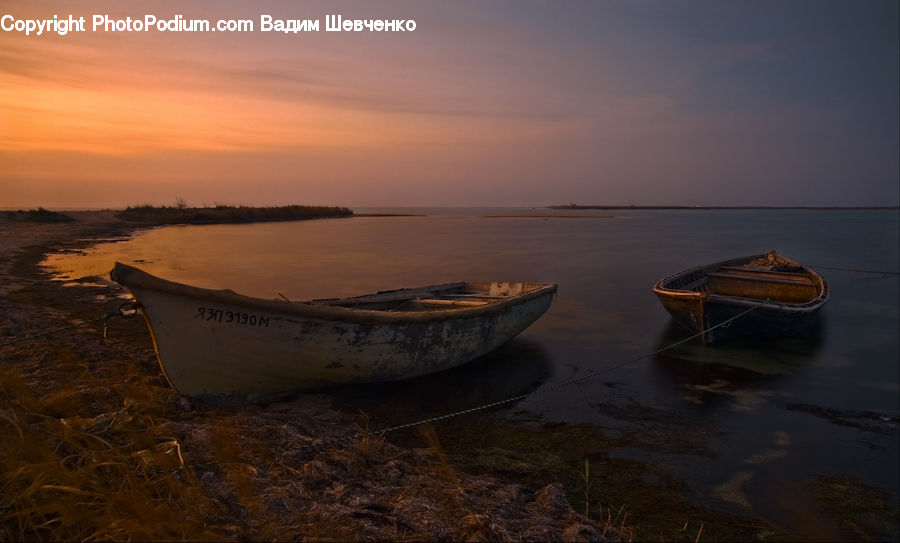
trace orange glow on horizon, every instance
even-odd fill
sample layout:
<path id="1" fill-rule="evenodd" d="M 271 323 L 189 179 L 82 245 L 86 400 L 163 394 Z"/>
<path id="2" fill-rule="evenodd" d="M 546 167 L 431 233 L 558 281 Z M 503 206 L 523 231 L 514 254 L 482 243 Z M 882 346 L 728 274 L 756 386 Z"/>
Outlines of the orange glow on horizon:
<path id="1" fill-rule="evenodd" d="M 0 206 L 97 206 L 99 197 L 109 202 L 171 202 L 176 194 L 198 202 L 318 201 L 329 205 L 540 205 L 560 201 L 686 205 L 696 204 L 860 205 L 896 204 L 896 2 L 860 7 L 844 5 L 810 25 L 801 8 L 741 2 L 713 12 L 688 5 L 651 2 L 650 4 L 568 3 L 564 8 L 545 3 L 357 2 L 267 2 L 250 4 L 228 0 L 187 4 L 162 0 L 139 2 L 6 0 L 1 15 L 8 26 L 0 29 Z M 323 20 L 324 15 L 416 20 L 416 32 L 327 31 L 325 28 L 295 33 L 254 30 L 244 32 L 92 31 L 30 35 L 9 26 L 9 22 L 108 14 L 112 19 L 152 14 L 161 18 L 259 21 L 262 13 L 289 20 Z M 727 31 L 698 32 L 698 20 L 718 20 Z M 786 17 L 778 29 L 769 29 L 773 17 Z M 658 3 L 672 18 L 653 15 Z"/>
<path id="2" fill-rule="evenodd" d="M 352 146 L 398 143 L 418 131 L 409 123 L 399 123 L 376 113 L 337 111 L 300 102 L 280 102 L 252 97 L 166 88 L 133 89 L 120 87 L 74 88 L 51 82 L 38 82 L 8 75 L 0 79 L 0 101 L 3 105 L 5 129 L 0 137 L 0 143 L 9 150 L 34 151 L 69 151 L 109 155 L 142 154 L 159 150 L 176 150 L 238 152 L 302 146 Z"/>
<path id="3" fill-rule="evenodd" d="M 460 118 L 433 114 L 389 112 L 295 100 L 287 100 L 216 90 L 179 89 L 165 86 L 137 88 L 104 81 L 90 88 L 5 74 L 0 76 L 0 110 L 4 118 L 0 142 L 5 149 L 15 151 L 64 151 L 108 155 L 145 154 L 165 150 L 229 152 L 249 152 L 279 150 L 300 147 L 384 147 L 478 141 L 517 140 L 539 137 L 549 129 L 525 121 Z"/>

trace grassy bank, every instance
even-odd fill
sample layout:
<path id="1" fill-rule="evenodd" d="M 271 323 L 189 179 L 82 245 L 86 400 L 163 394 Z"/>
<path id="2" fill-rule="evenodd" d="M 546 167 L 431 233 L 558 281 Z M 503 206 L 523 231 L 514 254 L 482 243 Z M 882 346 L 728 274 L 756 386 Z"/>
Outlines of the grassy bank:
<path id="1" fill-rule="evenodd" d="M 8 220 L 21 220 L 40 223 L 51 223 L 72 222 L 77 220 L 66 214 L 47 210 L 40 206 L 38 209 L 11 211 L 2 212 Z"/>
<path id="2" fill-rule="evenodd" d="M 354 212 L 346 207 L 328 206 L 309 206 L 295 205 L 271 207 L 227 206 L 221 204 L 214 207 L 189 207 L 183 204 L 173 206 L 155 206 L 147 205 L 131 207 L 117 214 L 116 218 L 124 221 L 159 224 L 194 224 L 235 223 L 302 220 L 324 218 L 350 217 Z"/>

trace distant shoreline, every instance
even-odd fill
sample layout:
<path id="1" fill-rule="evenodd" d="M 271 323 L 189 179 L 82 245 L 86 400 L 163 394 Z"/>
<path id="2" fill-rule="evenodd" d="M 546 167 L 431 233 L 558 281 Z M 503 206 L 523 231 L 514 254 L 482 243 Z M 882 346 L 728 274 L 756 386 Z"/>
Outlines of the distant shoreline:
<path id="1" fill-rule="evenodd" d="M 415 214 L 393 213 L 357 213 L 353 212 L 353 217 L 423 217 L 428 215 L 422 214 Z"/>
<path id="2" fill-rule="evenodd" d="M 221 224 L 290 221 L 326 218 L 353 217 L 353 211 L 345 207 L 292 205 L 272 207 L 230 206 L 220 205 L 213 207 L 189 207 L 183 204 L 172 207 L 147 205 L 127 208 L 114 216 L 123 221 L 161 225 L 190 224 Z"/>
<path id="3" fill-rule="evenodd" d="M 900 210 L 900 206 L 660 206 L 626 205 L 583 205 L 569 204 L 567 205 L 551 205 L 546 208 L 560 210 Z"/>

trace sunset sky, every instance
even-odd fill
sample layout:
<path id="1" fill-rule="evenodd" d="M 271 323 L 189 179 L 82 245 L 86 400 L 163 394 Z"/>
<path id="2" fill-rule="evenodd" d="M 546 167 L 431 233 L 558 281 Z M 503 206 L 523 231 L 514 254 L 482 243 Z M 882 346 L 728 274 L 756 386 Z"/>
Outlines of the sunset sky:
<path id="1" fill-rule="evenodd" d="M 0 12 L 10 30 L 0 30 L 0 208 L 35 207 L 66 209 L 173 203 L 180 198 L 193 205 L 234 204 L 256 205 L 309 204 L 364 206 L 545 205 L 563 203 L 630 205 L 900 205 L 900 63 L 897 0 L 565 1 L 494 1 L 243 2 L 4 0 Z M 93 14 L 135 18 L 240 19 L 254 20 L 254 32 L 106 32 L 90 28 Z M 325 32 L 325 15 L 365 19 L 414 19 L 414 32 Z M 26 36 L 13 25 L 16 20 L 85 17 L 86 31 Z M 318 19 L 320 31 L 295 34 L 260 31 L 263 13 L 278 19 Z"/>

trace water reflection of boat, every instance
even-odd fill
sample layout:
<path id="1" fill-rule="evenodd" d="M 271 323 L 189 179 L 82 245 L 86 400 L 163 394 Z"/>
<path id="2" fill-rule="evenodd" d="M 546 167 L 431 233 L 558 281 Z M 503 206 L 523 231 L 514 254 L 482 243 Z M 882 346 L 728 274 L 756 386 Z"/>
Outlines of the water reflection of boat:
<path id="1" fill-rule="evenodd" d="M 702 332 L 706 344 L 741 335 L 776 335 L 802 328 L 814 320 L 822 306 L 827 302 L 829 291 L 827 283 L 818 273 L 773 251 L 764 254 L 738 258 L 692 268 L 664 278 L 654 285 L 653 291 L 676 322 L 696 332 Z M 727 326 L 715 326 L 734 318 Z"/>
<path id="2" fill-rule="evenodd" d="M 299 302 L 253 298 L 225 290 L 209 290 L 160 279 L 131 266 L 117 263 L 111 273 L 112 279 L 126 287 L 136 297 L 152 335 L 159 362 L 170 383 L 183 395 L 218 400 L 238 401 L 276 398 L 295 391 L 340 384 L 390 381 L 426 375 L 461 365 L 493 350 L 519 334 L 548 309 L 556 291 L 556 284 L 510 282 L 480 283 L 456 283 L 390 291 L 359 297 Z"/>
<path id="3" fill-rule="evenodd" d="M 657 374 L 662 378 L 668 393 L 673 385 L 688 402 L 709 407 L 725 404 L 733 410 L 754 411 L 772 392 L 770 388 L 780 378 L 799 373 L 816 362 L 819 350 L 823 344 L 825 324 L 823 319 L 817 319 L 800 333 L 781 336 L 762 342 L 753 337 L 737 337 L 714 346 L 694 341 L 676 344 L 685 337 L 685 330 L 672 320 L 656 344 L 659 351 L 652 360 Z"/>
<path id="4" fill-rule="evenodd" d="M 500 409 L 508 408 L 516 404 L 525 395 L 539 388 L 552 372 L 552 362 L 546 351 L 540 344 L 520 337 L 469 363 L 452 369 L 410 380 L 397 381 L 375 385 L 370 384 L 348 385 L 329 389 L 329 394 L 347 411 L 359 410 L 390 424 L 410 422 L 411 420 L 494 404 Z"/>
<path id="5" fill-rule="evenodd" d="M 654 356 L 656 365 L 672 375 L 676 375 L 689 381 L 727 376 L 731 379 L 754 381 L 767 376 L 792 374 L 814 362 L 824 342 L 827 323 L 822 319 L 817 319 L 798 333 L 773 337 L 762 343 L 757 337 L 749 336 L 734 337 L 730 341 L 713 346 L 697 341 L 681 343 L 669 348 L 684 338 L 686 333 L 683 327 L 671 320 L 657 341 L 656 349 L 663 350 Z"/>

